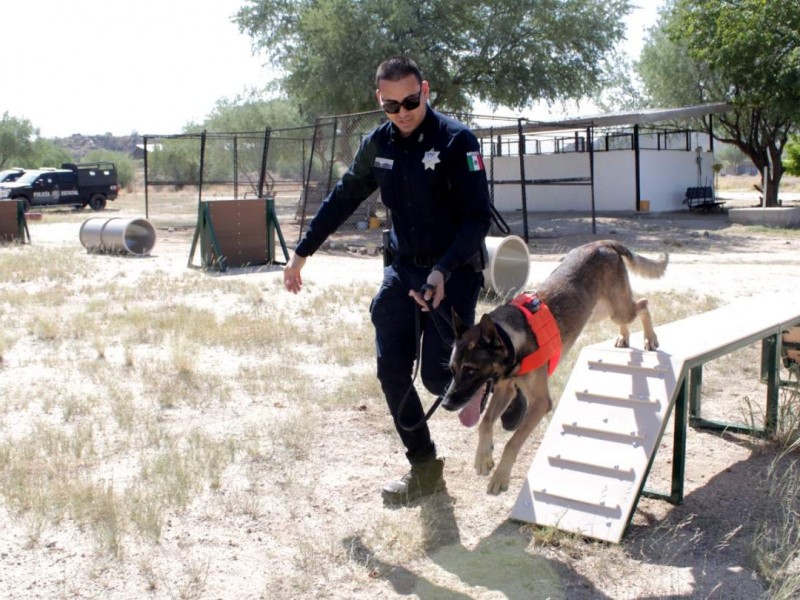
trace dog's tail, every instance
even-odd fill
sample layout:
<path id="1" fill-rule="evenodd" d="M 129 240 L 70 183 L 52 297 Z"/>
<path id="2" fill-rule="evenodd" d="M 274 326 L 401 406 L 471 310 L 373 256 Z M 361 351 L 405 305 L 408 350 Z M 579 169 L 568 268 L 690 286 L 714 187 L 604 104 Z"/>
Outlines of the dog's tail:
<path id="1" fill-rule="evenodd" d="M 658 258 L 654 259 L 648 258 L 633 252 L 625 246 L 612 240 L 608 245 L 621 256 L 627 264 L 630 271 L 642 277 L 652 279 L 659 278 L 665 273 L 669 260 L 669 255 L 666 253 L 661 253 Z"/>

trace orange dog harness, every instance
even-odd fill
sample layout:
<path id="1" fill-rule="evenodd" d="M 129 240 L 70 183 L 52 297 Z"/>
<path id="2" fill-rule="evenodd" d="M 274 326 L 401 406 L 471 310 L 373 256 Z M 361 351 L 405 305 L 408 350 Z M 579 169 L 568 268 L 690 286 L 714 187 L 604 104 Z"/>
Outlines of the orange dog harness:
<path id="1" fill-rule="evenodd" d="M 562 349 L 562 344 L 559 329 L 549 308 L 535 293 L 523 293 L 514 298 L 510 303 L 522 311 L 537 341 L 539 348 L 522 359 L 520 369 L 517 375 L 522 375 L 537 369 L 548 362 L 548 375 L 552 375 L 560 360 Z"/>

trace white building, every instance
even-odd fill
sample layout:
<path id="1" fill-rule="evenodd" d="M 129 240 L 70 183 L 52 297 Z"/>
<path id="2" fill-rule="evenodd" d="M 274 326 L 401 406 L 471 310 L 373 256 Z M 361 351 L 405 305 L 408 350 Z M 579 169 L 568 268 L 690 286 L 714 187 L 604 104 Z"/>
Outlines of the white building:
<path id="1" fill-rule="evenodd" d="M 730 109 L 729 105 L 715 104 L 673 109 L 659 109 L 611 114 L 554 122 L 532 122 L 521 118 L 516 125 L 503 124 L 500 128 L 483 126 L 474 128 L 483 146 L 484 163 L 493 193 L 495 207 L 501 211 L 525 210 L 529 213 L 553 211 L 610 212 L 633 211 L 674 211 L 687 209 L 683 203 L 688 187 L 713 187 L 713 141 L 709 132 L 696 131 L 670 124 L 705 115 L 711 123 L 711 115 Z M 519 147 L 523 147 L 521 162 Z"/>

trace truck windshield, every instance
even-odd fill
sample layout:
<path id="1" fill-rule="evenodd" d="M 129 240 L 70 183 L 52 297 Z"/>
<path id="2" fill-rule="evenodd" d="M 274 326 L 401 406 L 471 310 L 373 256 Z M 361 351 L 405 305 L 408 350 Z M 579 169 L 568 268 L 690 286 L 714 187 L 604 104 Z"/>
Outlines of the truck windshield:
<path id="1" fill-rule="evenodd" d="M 36 178 L 45 171 L 35 170 L 33 171 L 26 171 L 20 178 L 16 180 L 16 183 L 21 184 L 29 184 L 33 182 Z"/>

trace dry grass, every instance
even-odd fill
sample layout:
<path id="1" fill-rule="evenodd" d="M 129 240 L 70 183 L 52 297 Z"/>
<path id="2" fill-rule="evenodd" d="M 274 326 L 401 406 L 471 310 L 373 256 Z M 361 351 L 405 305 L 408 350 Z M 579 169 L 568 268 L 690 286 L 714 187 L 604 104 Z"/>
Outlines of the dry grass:
<path id="1" fill-rule="evenodd" d="M 754 185 L 760 184 L 760 176 L 756 175 L 752 176 L 738 175 L 740 176 L 727 176 L 719 177 L 716 181 L 717 189 L 721 191 L 745 191 L 750 192 L 755 190 Z M 787 175 L 783 175 L 779 189 L 783 192 L 791 192 L 793 193 L 800 192 L 800 177 Z"/>
<path id="2" fill-rule="evenodd" d="M 89 255 L 77 249 L 34 245 L 0 251 L 0 511 L 8 520 L 2 589 L 11 589 L 21 564 L 34 573 L 39 562 L 57 565 L 36 577 L 61 597 L 176 598 L 237 597 L 255 598 L 496 597 L 632 598 L 647 588 L 649 597 L 691 597 L 685 558 L 707 542 L 697 517 L 660 515 L 647 530 L 613 548 L 552 529 L 517 526 L 504 520 L 513 497 L 487 498 L 470 469 L 475 437 L 444 416 L 436 424 L 438 436 L 451 448 L 451 494 L 408 510 L 391 511 L 381 508 L 375 486 L 404 464 L 374 371 L 373 333 L 366 314 L 375 283 L 308 285 L 303 294 L 287 299 L 278 276 L 215 277 L 187 269 L 177 273 L 146 267 L 136 277 L 125 272 L 140 263 Z M 763 481 L 775 509 L 753 537 L 751 563 L 778 599 L 797 592 L 796 515 L 797 473 L 776 465 Z M 647 295 L 660 323 L 717 307 L 720 300 L 704 295 L 657 293 Z M 706 371 L 709 399 L 727 394 L 726 380 L 750 378 L 740 365 L 754 362 L 751 356 L 715 361 Z M 556 374 L 552 394 L 558 398 L 581 346 L 615 337 L 613 324 L 592 322 Z M 693 565 L 698 581 L 712 550 L 704 550 Z M 87 214 L 56 213 L 55 220 L 73 223 Z M 478 313 L 490 310 L 500 299 L 483 298 Z M 117 276 L 97 278 L 100 261 Z M 181 215 L 194 216 L 184 201 Z M 650 574 L 651 589 L 640 583 Z M 783 453 L 781 466 L 794 455 Z"/>

